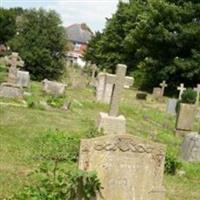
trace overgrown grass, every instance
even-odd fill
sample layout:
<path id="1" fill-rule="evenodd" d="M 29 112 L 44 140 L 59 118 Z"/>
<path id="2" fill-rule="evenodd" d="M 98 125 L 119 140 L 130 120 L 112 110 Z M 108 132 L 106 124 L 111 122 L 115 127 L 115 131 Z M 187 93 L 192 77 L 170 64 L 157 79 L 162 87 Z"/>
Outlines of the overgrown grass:
<path id="1" fill-rule="evenodd" d="M 77 89 L 67 89 L 66 96 L 66 101 L 72 101 L 71 109 L 67 111 L 57 108 L 49 110 L 42 110 L 38 107 L 32 108 L 17 107 L 5 104 L 14 100 L 0 98 L 0 103 L 4 101 L 4 104 L 0 104 L 0 135 L 1 139 L 0 148 L 0 199 L 5 198 L 14 193 L 26 183 L 33 181 L 26 175 L 38 167 L 39 161 L 36 162 L 32 155 L 38 148 L 37 143 L 34 142 L 36 138 L 42 137 L 47 131 L 60 130 L 70 137 L 74 137 L 79 139 L 87 137 L 90 132 L 94 129 L 99 112 L 101 111 L 108 112 L 109 106 L 95 102 L 94 91 L 88 88 L 83 90 Z M 175 121 L 175 117 L 165 113 L 165 102 L 161 103 L 155 102 L 150 99 L 146 102 L 136 100 L 135 97 L 136 92 L 133 90 L 125 90 L 123 96 L 123 100 L 121 104 L 120 111 L 127 119 L 127 132 L 134 135 L 165 144 L 167 145 L 168 150 L 172 152 L 178 157 L 180 146 L 182 139 L 175 137 L 174 133 Z M 195 164 L 183 163 L 181 170 L 185 170 L 185 175 L 181 176 L 176 175 L 174 176 L 165 175 L 165 185 L 167 189 L 167 200 L 200 200 L 200 168 L 199 164 Z M 42 92 L 41 83 L 33 82 L 31 87 L 26 90 L 31 93 L 33 97 L 33 101 L 47 101 L 48 97 Z M 199 128 L 198 121 L 194 125 L 195 129 Z M 21 105 L 21 101 L 15 101 L 15 103 Z"/>

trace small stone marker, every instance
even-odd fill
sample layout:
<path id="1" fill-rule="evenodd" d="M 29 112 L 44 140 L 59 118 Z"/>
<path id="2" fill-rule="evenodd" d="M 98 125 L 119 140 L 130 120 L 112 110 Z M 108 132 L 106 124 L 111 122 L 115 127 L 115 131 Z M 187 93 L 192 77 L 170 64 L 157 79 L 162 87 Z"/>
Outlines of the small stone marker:
<path id="1" fill-rule="evenodd" d="M 65 87 L 68 85 L 54 81 L 50 81 L 46 79 L 45 78 L 42 82 L 43 86 L 43 91 L 44 91 L 48 94 L 56 96 L 60 96 L 64 94 L 65 90 Z"/>
<path id="2" fill-rule="evenodd" d="M 161 96 L 165 96 L 164 95 L 165 88 L 169 85 L 167 85 L 165 79 L 161 84 L 160 82 L 161 90 Z"/>
<path id="3" fill-rule="evenodd" d="M 28 71 L 22 71 L 18 70 L 17 73 L 17 85 L 21 87 L 28 87 L 30 82 L 30 75 Z"/>
<path id="4" fill-rule="evenodd" d="M 159 87 L 154 87 L 153 90 L 153 97 L 157 99 L 159 99 L 162 95 L 161 96 L 162 92 L 162 89 Z"/>
<path id="5" fill-rule="evenodd" d="M 165 194 L 165 190 L 163 186 L 164 161 L 165 159 L 165 147 L 159 144 L 146 141 L 128 134 L 120 135 L 110 135 L 89 139 L 85 139 L 81 140 L 79 159 L 79 169 L 87 171 L 96 171 L 102 185 L 101 194 L 97 196 L 96 200 L 103 200 L 101 199 L 110 200 L 164 200 Z"/>
<path id="6" fill-rule="evenodd" d="M 97 79 L 96 96 L 97 101 L 100 102 L 110 104 L 113 91 L 113 87 L 115 82 L 116 76 L 115 74 L 110 74 L 102 72 L 98 74 Z M 128 88 L 133 85 L 134 80 L 133 77 L 126 76 L 125 79 L 123 87 L 126 88 Z"/>
<path id="7" fill-rule="evenodd" d="M 110 108 L 109 114 L 105 113 L 100 113 L 100 115 L 98 123 L 98 127 L 99 129 L 103 129 L 106 134 L 122 134 L 126 133 L 126 120 L 124 116 L 118 116 L 119 106 L 121 98 L 121 94 L 124 87 L 126 70 L 127 69 L 126 65 L 118 64 L 116 70 L 116 76 L 112 76 L 112 80 L 110 80 L 108 81 L 112 81 L 113 87 L 113 91 L 111 99 Z M 109 78 L 111 78 L 111 76 L 106 77 Z"/>
<path id="8" fill-rule="evenodd" d="M 198 92 L 197 93 L 196 105 L 199 105 L 200 97 L 200 84 L 197 84 L 197 88 L 194 88 L 194 91 Z"/>
<path id="9" fill-rule="evenodd" d="M 23 90 L 15 84 L 7 83 L 2 83 L 0 86 L 0 97 L 16 98 L 23 98 Z"/>
<path id="10" fill-rule="evenodd" d="M 200 134 L 196 133 L 197 132 L 194 132 L 187 134 L 184 139 L 181 149 L 181 155 L 182 159 L 183 159 L 190 162 L 200 162 Z"/>
<path id="11" fill-rule="evenodd" d="M 185 88 L 183 83 L 182 82 L 178 88 L 177 86 L 177 90 L 179 90 L 179 100 L 181 100 L 183 92 L 187 89 Z"/>
<path id="12" fill-rule="evenodd" d="M 178 100 L 176 99 L 168 99 L 167 108 L 167 113 L 176 114 L 176 108 Z"/>
<path id="13" fill-rule="evenodd" d="M 95 76 L 98 68 L 97 67 L 94 63 L 91 67 L 92 74 L 91 79 L 90 85 L 92 86 L 96 86 L 96 77 Z"/>

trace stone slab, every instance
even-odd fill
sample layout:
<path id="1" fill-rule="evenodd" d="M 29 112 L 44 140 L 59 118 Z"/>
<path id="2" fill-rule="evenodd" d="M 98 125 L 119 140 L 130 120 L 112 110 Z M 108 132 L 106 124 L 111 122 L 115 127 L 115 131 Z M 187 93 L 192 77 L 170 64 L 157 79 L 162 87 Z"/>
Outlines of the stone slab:
<path id="1" fill-rule="evenodd" d="M 22 71 L 18 70 L 17 73 L 17 83 L 16 84 L 21 87 L 28 87 L 30 83 L 30 75 L 28 71 Z"/>
<path id="2" fill-rule="evenodd" d="M 164 161 L 165 157 L 165 147 L 159 144 L 149 142 L 128 134 L 123 134 L 121 135 L 109 135 L 91 139 L 85 139 L 81 140 L 79 159 L 79 169 L 87 171 L 96 171 L 102 185 L 101 194 L 99 194 L 95 200 L 164 200 L 165 196 L 165 190 L 163 186 Z"/>
<path id="3" fill-rule="evenodd" d="M 23 90 L 17 86 L 10 84 L 9 84 L 3 83 L 5 84 L 1 84 L 0 89 L 0 97 L 16 98 L 23 98 Z"/>
<path id="4" fill-rule="evenodd" d="M 154 87 L 156 88 L 153 88 L 153 94 L 152 94 L 154 98 L 157 98 L 155 99 L 160 98 L 162 97 L 162 89 L 158 87 Z"/>
<path id="5" fill-rule="evenodd" d="M 176 114 L 176 107 L 178 100 L 176 99 L 168 99 L 166 111 L 167 113 Z"/>
<path id="6" fill-rule="evenodd" d="M 181 158 L 189 162 L 200 162 L 200 134 L 197 133 L 197 132 L 194 132 L 187 134 L 185 137 L 181 147 Z"/>
<path id="7" fill-rule="evenodd" d="M 104 133 L 107 134 L 125 134 L 126 132 L 126 121 L 125 117 L 121 115 L 116 117 L 112 116 L 109 116 L 108 113 L 103 113 L 102 111 L 99 115 L 98 122 L 98 128 L 99 130 L 103 129 Z"/>

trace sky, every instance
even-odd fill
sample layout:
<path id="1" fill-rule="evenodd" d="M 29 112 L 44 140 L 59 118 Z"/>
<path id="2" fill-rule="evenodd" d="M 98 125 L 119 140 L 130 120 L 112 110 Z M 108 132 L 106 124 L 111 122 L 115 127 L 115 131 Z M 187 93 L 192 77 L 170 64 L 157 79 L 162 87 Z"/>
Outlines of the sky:
<path id="1" fill-rule="evenodd" d="M 0 0 L 0 6 L 6 8 L 16 7 L 31 8 L 38 8 L 42 7 L 46 9 L 53 9 L 57 11 L 60 15 L 64 26 L 68 26 L 75 23 L 80 23 L 84 22 L 88 24 L 88 25 L 92 30 L 93 31 L 101 31 L 105 26 L 106 18 L 110 18 L 115 11 L 116 11 L 119 0 Z"/>

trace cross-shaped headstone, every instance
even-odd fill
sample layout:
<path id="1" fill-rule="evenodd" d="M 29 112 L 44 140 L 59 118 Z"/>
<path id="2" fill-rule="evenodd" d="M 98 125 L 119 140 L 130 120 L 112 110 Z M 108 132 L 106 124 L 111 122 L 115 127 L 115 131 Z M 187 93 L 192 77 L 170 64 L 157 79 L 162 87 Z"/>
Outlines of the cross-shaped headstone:
<path id="1" fill-rule="evenodd" d="M 179 90 L 179 99 L 180 101 L 183 93 L 186 89 L 187 88 L 185 88 L 183 83 L 182 82 L 178 88 L 177 86 L 177 90 Z"/>
<path id="2" fill-rule="evenodd" d="M 197 95 L 196 104 L 199 105 L 200 95 L 200 83 L 199 85 L 198 83 L 196 88 L 194 88 L 194 91 L 198 92 L 197 93 Z"/>
<path id="3" fill-rule="evenodd" d="M 127 67 L 126 65 L 118 64 L 116 70 L 116 75 L 114 78 L 113 75 L 110 81 L 114 84 L 112 96 L 111 101 L 109 115 L 112 116 L 116 117 L 118 114 L 119 107 L 121 96 L 121 94 L 123 90 L 126 79 L 126 73 Z"/>
<path id="4" fill-rule="evenodd" d="M 17 70 L 18 72 L 17 66 L 23 67 L 24 66 L 24 62 L 22 60 L 19 56 L 18 53 L 14 52 L 7 58 L 7 64 L 10 65 L 8 77 L 8 82 L 11 83 L 15 84 L 17 80 Z"/>
<path id="5" fill-rule="evenodd" d="M 161 89 L 161 96 L 165 95 L 164 94 L 165 87 L 169 86 L 167 85 L 165 80 L 164 79 L 162 83 L 160 83 Z"/>

